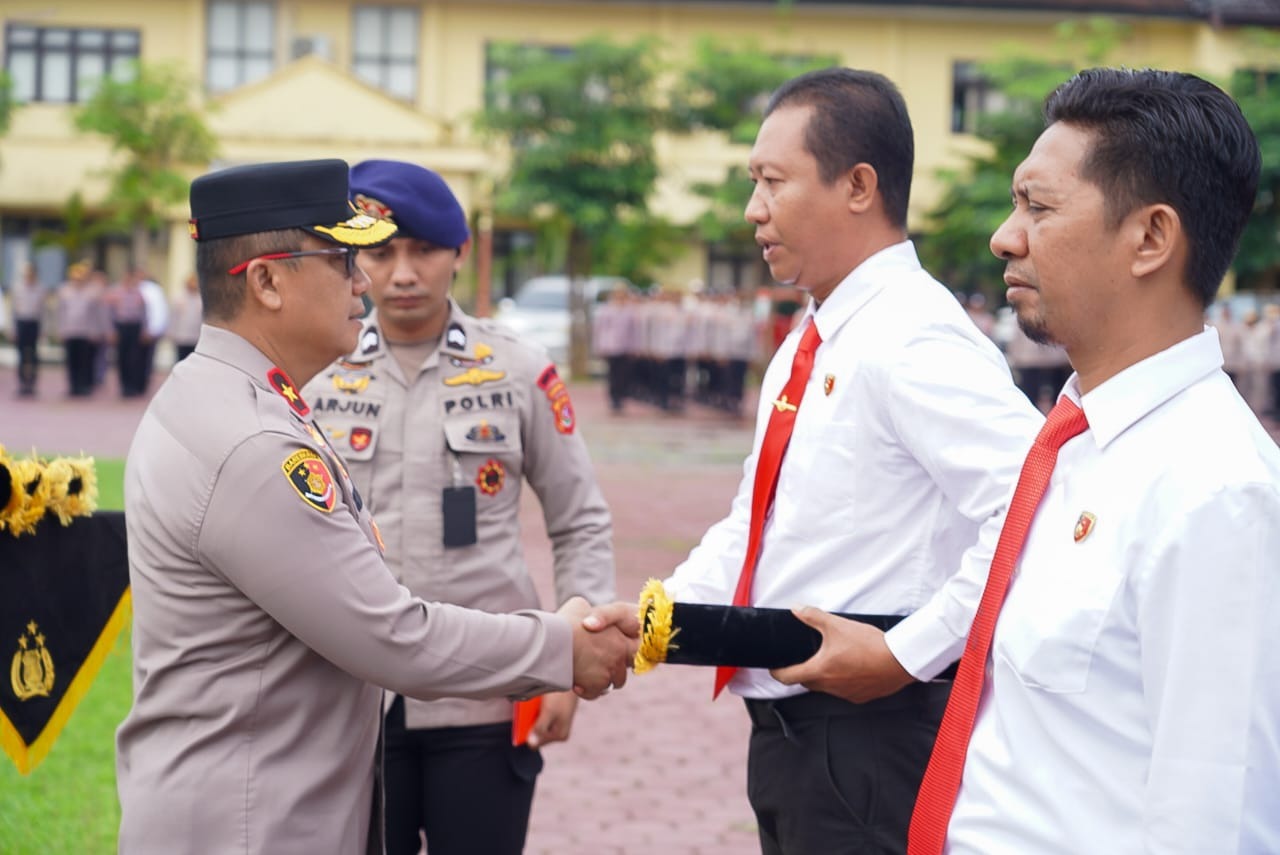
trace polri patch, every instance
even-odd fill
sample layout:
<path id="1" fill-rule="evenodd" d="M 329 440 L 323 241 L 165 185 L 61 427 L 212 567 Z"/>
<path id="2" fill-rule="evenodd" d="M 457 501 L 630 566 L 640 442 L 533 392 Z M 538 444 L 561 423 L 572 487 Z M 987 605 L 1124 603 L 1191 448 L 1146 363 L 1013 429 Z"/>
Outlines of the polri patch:
<path id="1" fill-rule="evenodd" d="M 490 458 L 481 466 L 476 479 L 477 485 L 482 492 L 490 496 L 496 495 L 503 488 L 505 481 L 505 469 L 502 463 L 496 459 Z"/>
<path id="2" fill-rule="evenodd" d="M 352 449 L 356 451 L 362 451 L 369 447 L 373 437 L 373 433 L 370 428 L 362 427 L 356 427 L 351 430 L 349 439 L 349 443 Z"/>
<path id="3" fill-rule="evenodd" d="M 572 434 L 576 423 L 573 407 L 566 386 L 558 376 L 557 370 L 554 364 L 548 366 L 540 375 L 537 381 L 537 386 L 543 390 L 551 405 L 557 431 L 563 434 Z"/>
<path id="4" fill-rule="evenodd" d="M 306 503 L 318 510 L 328 513 L 332 511 L 336 505 L 336 489 L 333 477 L 321 457 L 313 450 L 303 448 L 291 455 L 282 463 L 282 469 L 295 490 Z"/>

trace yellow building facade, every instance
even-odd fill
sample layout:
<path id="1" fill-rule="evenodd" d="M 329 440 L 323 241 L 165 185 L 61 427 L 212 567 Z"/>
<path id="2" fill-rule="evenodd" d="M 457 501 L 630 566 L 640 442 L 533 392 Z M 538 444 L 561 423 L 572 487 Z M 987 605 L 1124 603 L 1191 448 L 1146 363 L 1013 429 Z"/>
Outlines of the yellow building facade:
<path id="1" fill-rule="evenodd" d="M 883 72 L 903 90 L 916 130 L 916 181 L 910 218 L 915 225 L 937 196 L 936 169 L 954 165 L 978 143 L 963 127 L 965 105 L 980 94 L 964 90 L 966 64 L 997 57 L 1009 44 L 1047 56 L 1055 50 L 1054 26 L 1102 3 L 1032 3 L 646 2 L 541 2 L 466 0 L 379 4 L 332 0 L 62 0 L 56 3 L 3 0 L 4 63 L 19 101 L 9 132 L 0 141 L 0 259 L 9 278 L 17 260 L 35 254 L 31 236 L 55 226 L 67 199 L 78 190 L 91 207 L 100 202 L 114 156 L 101 138 L 76 132 L 71 121 L 75 103 L 86 98 L 95 78 L 129 60 L 180 65 L 198 86 L 221 151 L 213 167 L 250 162 L 320 157 L 406 159 L 441 172 L 473 216 L 485 221 L 492 186 L 504 172 L 501 158 L 470 127 L 485 98 L 489 44 L 510 41 L 565 46 L 600 33 L 622 43 L 644 35 L 658 38 L 666 61 L 689 57 L 697 40 L 710 35 L 727 44 L 752 42 L 771 53 L 837 57 L 844 64 Z M 1123 62 L 1222 74 L 1243 62 L 1241 21 L 1193 15 L 1190 2 L 1114 0 L 1104 6 L 1131 29 Z M 652 205 L 679 224 L 696 218 L 702 203 L 690 189 L 695 182 L 718 182 L 732 164 L 745 164 L 749 147 L 727 143 L 720 134 L 658 137 L 662 174 Z M 753 285 L 762 272 L 718 263 L 706 247 L 691 243 L 662 279 L 678 286 L 696 279 L 714 284 Z M 194 249 L 186 233 L 186 211 L 178 207 L 147 263 L 156 277 L 173 288 L 191 271 Z M 508 292 L 517 269 L 500 263 L 510 247 L 498 229 L 496 295 Z M 99 263 L 122 268 L 128 247 L 98 247 Z M 42 272 L 68 260 L 44 252 Z"/>

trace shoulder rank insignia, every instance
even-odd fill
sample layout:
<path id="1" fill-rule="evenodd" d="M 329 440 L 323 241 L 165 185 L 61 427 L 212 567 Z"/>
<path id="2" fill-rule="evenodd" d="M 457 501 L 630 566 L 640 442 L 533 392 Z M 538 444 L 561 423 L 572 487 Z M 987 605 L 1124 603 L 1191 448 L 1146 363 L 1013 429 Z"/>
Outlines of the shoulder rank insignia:
<path id="1" fill-rule="evenodd" d="M 447 360 L 455 367 L 466 369 L 462 373 L 442 379 L 444 384 L 451 387 L 462 385 L 478 385 L 503 379 L 506 375 L 506 371 L 499 371 L 481 367 L 491 364 L 493 360 L 493 352 L 491 347 L 483 343 L 477 343 L 475 350 L 475 356 L 470 358 L 461 356 L 449 355 Z"/>
<path id="2" fill-rule="evenodd" d="M 48 697 L 54 686 L 55 676 L 54 665 L 49 652 L 45 645 L 45 635 L 39 631 L 35 622 L 31 621 L 26 626 L 27 632 L 20 635 L 18 641 L 19 648 L 13 655 L 11 666 L 11 687 L 15 696 L 20 700 L 25 701 L 34 697 Z"/>
<path id="3" fill-rule="evenodd" d="M 361 334 L 359 345 L 359 350 L 361 355 L 368 355 L 374 353 L 380 349 L 380 336 L 376 327 L 370 327 Z"/>
<path id="4" fill-rule="evenodd" d="M 483 420 L 470 428 L 465 436 L 467 440 L 482 442 L 499 442 L 506 439 L 505 434 L 497 427 L 490 424 L 487 421 Z"/>
<path id="5" fill-rule="evenodd" d="M 282 469 L 297 493 L 307 504 L 326 513 L 332 512 L 336 504 L 336 490 L 332 475 L 319 455 L 310 449 L 303 448 L 291 455 L 282 463 Z"/>
<path id="6" fill-rule="evenodd" d="M 1094 529 L 1096 522 L 1096 515 L 1086 511 L 1081 513 L 1074 527 L 1073 535 L 1075 542 L 1079 543 L 1088 537 Z"/>
<path id="7" fill-rule="evenodd" d="M 503 488 L 505 481 L 505 469 L 502 463 L 496 459 L 490 458 L 480 468 L 476 480 L 477 485 L 482 492 L 490 496 L 496 495 Z"/>
<path id="8" fill-rule="evenodd" d="M 310 408 L 302 398 L 295 385 L 284 371 L 278 367 L 274 367 L 267 372 L 267 379 L 272 388 L 286 400 L 294 413 L 300 417 L 306 417 L 310 412 Z"/>
<path id="9" fill-rule="evenodd" d="M 539 376 L 536 385 L 543 390 L 550 403 L 555 420 L 555 426 L 557 431 L 564 434 L 572 434 L 576 422 L 574 412 L 566 385 L 558 376 L 557 368 L 552 363 Z"/>

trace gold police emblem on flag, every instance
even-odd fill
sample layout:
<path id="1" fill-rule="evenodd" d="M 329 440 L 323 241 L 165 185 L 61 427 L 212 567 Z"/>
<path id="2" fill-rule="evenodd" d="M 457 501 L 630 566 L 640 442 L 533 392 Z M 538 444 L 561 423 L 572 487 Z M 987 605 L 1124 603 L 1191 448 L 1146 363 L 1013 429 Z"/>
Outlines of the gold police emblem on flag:
<path id="1" fill-rule="evenodd" d="M 55 678 L 54 664 L 48 650 L 44 645 L 45 636 L 39 632 L 37 624 L 32 620 L 26 627 L 26 632 L 20 635 L 18 642 L 19 649 L 13 655 L 11 666 L 11 687 L 16 697 L 24 702 L 34 697 L 48 697 L 54 686 Z"/>
<path id="2" fill-rule="evenodd" d="M 1089 512 L 1082 512 L 1079 517 L 1074 528 L 1073 535 L 1075 542 L 1079 543 L 1089 536 L 1094 528 L 1096 521 L 1096 516 Z"/>

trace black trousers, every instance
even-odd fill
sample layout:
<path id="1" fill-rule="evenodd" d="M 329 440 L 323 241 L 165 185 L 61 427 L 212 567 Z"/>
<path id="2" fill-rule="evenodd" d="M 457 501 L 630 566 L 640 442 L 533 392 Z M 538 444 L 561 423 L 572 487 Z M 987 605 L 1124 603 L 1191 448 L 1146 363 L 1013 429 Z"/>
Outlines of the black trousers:
<path id="1" fill-rule="evenodd" d="M 30 393 L 35 390 L 39 367 L 38 344 L 40 329 L 40 320 L 16 320 L 16 342 L 18 353 L 18 375 L 20 392 Z"/>
<path id="2" fill-rule="evenodd" d="M 613 355 L 606 358 L 608 371 L 607 378 L 608 393 L 612 409 L 616 411 L 621 410 L 625 399 L 631 395 L 630 385 L 631 365 L 631 358 L 625 355 Z"/>
<path id="3" fill-rule="evenodd" d="M 540 753 L 525 746 L 511 746 L 511 723 L 416 730 L 405 729 L 403 699 L 397 697 L 387 714 L 385 734 L 384 775 L 386 795 L 386 855 L 416 855 L 420 850 L 419 830 L 425 831 L 427 855 L 518 855 L 523 851 L 537 775 L 544 765 Z"/>
<path id="4" fill-rule="evenodd" d="M 823 693 L 808 693 L 774 702 L 747 700 L 747 706 L 753 722 L 748 762 L 748 796 L 757 818 L 762 855 L 897 855 L 906 851 L 907 828 L 951 687 L 950 682 L 914 684 L 889 697 L 858 706 Z"/>
<path id="5" fill-rule="evenodd" d="M 91 340 L 84 338 L 69 338 L 64 341 L 65 359 L 68 378 L 68 392 L 74 396 L 86 396 L 92 392 L 94 385 L 94 362 L 97 346 Z"/>
<path id="6" fill-rule="evenodd" d="M 140 396 L 145 390 L 145 347 L 141 340 L 142 324 L 137 322 L 115 322 L 117 339 L 116 346 L 117 367 L 121 392 L 125 396 Z"/>

